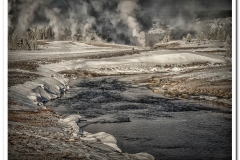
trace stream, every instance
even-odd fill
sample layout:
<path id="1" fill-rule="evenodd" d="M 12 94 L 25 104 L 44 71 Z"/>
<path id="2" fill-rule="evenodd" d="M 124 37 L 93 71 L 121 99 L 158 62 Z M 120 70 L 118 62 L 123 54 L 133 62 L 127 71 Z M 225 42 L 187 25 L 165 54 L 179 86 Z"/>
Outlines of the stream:
<path id="1" fill-rule="evenodd" d="M 230 107 L 214 103 L 206 103 L 194 101 L 187 101 L 167 98 L 155 93 L 143 86 L 135 85 L 131 83 L 134 76 L 127 76 L 95 77 L 83 79 L 77 79 L 70 82 L 71 88 L 60 99 L 52 101 L 46 103 L 46 106 L 54 109 L 55 111 L 65 115 L 80 113 L 82 117 L 96 123 L 91 124 L 83 129 L 91 133 L 102 132 L 106 132 L 115 136 L 118 141 L 118 145 L 122 152 L 132 153 L 145 152 L 152 154 L 156 160 L 161 159 L 171 160 L 182 159 L 231 159 L 232 149 L 232 112 Z"/>

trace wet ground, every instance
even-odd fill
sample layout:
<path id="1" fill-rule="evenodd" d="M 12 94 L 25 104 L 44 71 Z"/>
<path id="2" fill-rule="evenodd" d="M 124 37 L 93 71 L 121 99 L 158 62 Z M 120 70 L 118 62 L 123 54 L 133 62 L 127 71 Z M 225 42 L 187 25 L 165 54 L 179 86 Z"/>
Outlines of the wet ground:
<path id="1" fill-rule="evenodd" d="M 133 76 L 119 76 L 115 77 L 97 77 L 73 80 L 71 89 L 61 98 L 55 101 L 48 102 L 46 106 L 52 108 L 57 112 L 65 115 L 79 113 L 89 121 L 88 125 L 85 130 L 92 133 L 103 131 L 112 134 L 117 138 L 119 147 L 125 152 L 131 153 L 146 152 L 152 154 L 157 159 L 231 159 L 231 107 L 222 105 L 219 109 L 216 103 L 207 103 L 196 101 L 189 101 L 171 98 L 167 98 L 153 92 L 144 86 L 140 86 L 132 83 Z"/>

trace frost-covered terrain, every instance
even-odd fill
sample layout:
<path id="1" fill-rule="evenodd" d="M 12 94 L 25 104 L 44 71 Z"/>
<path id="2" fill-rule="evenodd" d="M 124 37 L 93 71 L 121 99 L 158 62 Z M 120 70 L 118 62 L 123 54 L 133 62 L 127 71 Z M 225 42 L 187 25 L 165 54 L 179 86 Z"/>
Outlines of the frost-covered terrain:
<path id="1" fill-rule="evenodd" d="M 209 114 L 203 114 L 204 110 L 217 112 L 221 116 L 227 117 L 227 122 L 222 122 L 226 128 L 226 137 L 230 131 L 227 126 L 231 111 L 231 79 L 232 75 L 231 68 L 231 59 L 224 57 L 226 50 L 223 49 L 224 43 L 220 42 L 213 47 L 212 42 L 198 46 L 194 44 L 187 44 L 182 41 L 177 41 L 156 45 L 155 49 L 144 49 L 134 46 L 129 46 L 113 44 L 87 44 L 78 42 L 62 41 L 54 41 L 45 43 L 42 49 L 33 51 L 9 51 L 9 73 L 16 75 L 16 82 L 22 75 L 29 74 L 31 78 L 24 78 L 23 84 L 19 84 L 15 82 L 9 88 L 9 110 L 35 110 L 39 109 L 44 110 L 53 109 L 62 116 L 57 120 L 64 132 L 65 133 L 70 133 L 70 139 L 79 138 L 84 141 L 88 141 L 92 147 L 99 143 L 104 144 L 111 148 L 111 151 L 103 146 L 99 146 L 100 149 L 106 150 L 113 154 L 121 152 L 121 147 L 125 148 L 123 152 L 129 152 L 122 144 L 119 148 L 118 144 L 126 141 L 120 137 L 120 142 L 113 136 L 101 130 L 94 134 L 83 132 L 84 136 L 79 135 L 79 125 L 78 121 L 81 117 L 85 118 L 90 122 L 86 125 L 93 123 L 114 123 L 134 121 L 134 125 L 139 119 L 158 120 L 164 117 L 177 117 L 183 119 L 180 115 L 170 114 L 173 112 L 183 112 L 187 114 L 196 111 L 209 118 Z M 152 156 L 146 153 L 141 153 L 137 155 L 128 155 L 128 159 L 153 159 Z M 217 158 L 229 157 L 229 149 L 222 155 L 216 155 Z M 159 156 L 157 153 L 163 150 L 160 146 L 154 153 L 150 151 L 152 155 Z M 89 156 L 96 158 L 98 151 L 94 149 Z M 221 147 L 229 143 L 229 139 L 217 144 Z M 207 136 L 204 134 L 211 134 L 212 130 L 211 128 L 200 136 Z M 195 147 L 205 147 L 194 143 L 192 152 Z M 209 101 L 213 103 L 209 105 L 202 104 Z M 172 147 L 177 150 L 176 155 L 181 147 Z M 137 153 L 134 149 L 129 149 L 132 153 Z M 139 152 L 144 152 L 145 149 L 139 148 Z M 209 152 L 206 157 L 211 157 Z M 134 142 L 134 146 L 139 144 Z M 169 46 L 164 48 L 163 45 Z M 214 142 L 217 141 L 212 137 Z M 178 43 L 177 45 L 170 45 Z M 219 136 L 220 139 L 224 137 Z"/>
<path id="2" fill-rule="evenodd" d="M 18 97 L 22 97 L 19 101 L 35 107 L 42 102 L 50 100 L 60 96 L 60 93 L 68 89 L 67 78 L 66 74 L 61 75 L 59 72 L 70 71 L 78 71 L 87 72 L 91 74 L 104 75 L 114 75 L 137 74 L 149 73 L 170 72 L 175 72 L 179 73 L 198 68 L 209 68 L 217 66 L 224 66 L 229 65 L 230 61 L 222 56 L 223 55 L 200 53 L 195 51 L 183 50 L 171 51 L 173 50 L 157 50 L 153 51 L 143 51 L 137 54 L 127 55 L 119 57 L 104 58 L 98 59 L 97 58 L 91 59 L 80 59 L 58 62 L 59 63 L 44 64 L 40 64 L 36 73 L 44 77 L 19 85 L 13 86 L 9 89 L 10 95 L 18 102 Z M 45 58 L 58 58 L 71 57 L 71 54 L 79 52 L 78 55 L 85 54 L 86 46 L 90 48 L 96 48 L 92 52 L 96 57 L 109 51 L 105 51 L 100 47 L 91 46 L 79 43 L 77 48 L 71 48 L 71 53 L 66 52 L 65 50 L 54 53 L 50 51 L 35 51 L 35 53 L 28 53 L 30 58 L 29 59 Z M 70 42 L 49 42 L 49 48 L 53 48 L 57 44 L 63 43 L 60 46 L 72 45 Z M 22 55 L 21 53 L 12 52 L 9 57 L 10 62 L 13 61 L 19 60 L 15 54 Z M 119 51 L 119 48 L 113 48 L 109 47 L 109 50 L 114 51 Z M 78 75 L 71 74 L 72 78 L 77 78 Z M 224 74 L 217 73 L 216 78 Z M 122 50 L 129 50 L 127 47 Z M 206 71 L 205 75 L 209 75 Z M 26 58 L 26 55 L 21 56 Z M 229 73 L 231 77 L 231 73 Z"/>
<path id="3" fill-rule="evenodd" d="M 71 57 L 88 56 L 94 54 L 94 55 L 102 53 L 118 51 L 125 50 L 132 50 L 133 46 L 124 45 L 114 44 L 101 43 L 99 47 L 99 44 L 93 42 L 93 45 L 83 43 L 68 41 L 56 41 L 48 42 L 43 41 L 42 45 L 39 45 L 39 50 L 19 51 L 9 51 L 9 61 L 23 60 L 27 59 L 27 60 L 31 59 L 48 58 L 56 58 Z M 134 48 L 140 48 L 138 47 L 134 46 L 136 47 Z"/>
<path id="4" fill-rule="evenodd" d="M 8 158 L 25 160 L 30 159 L 53 159 L 120 160 L 145 160 L 220 159 L 231 159 L 232 149 L 232 56 L 232 34 L 232 2 L 228 0 L 183 0 L 147 0 L 102 0 L 51 0 L 47 1 L 21 0 L 8 0 L 8 28 L 7 32 L 8 54 Z"/>

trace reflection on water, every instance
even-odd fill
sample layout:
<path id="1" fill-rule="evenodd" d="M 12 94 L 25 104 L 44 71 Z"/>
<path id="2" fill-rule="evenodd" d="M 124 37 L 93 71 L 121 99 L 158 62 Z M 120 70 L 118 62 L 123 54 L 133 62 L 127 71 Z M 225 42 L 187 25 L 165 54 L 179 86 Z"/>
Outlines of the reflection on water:
<path id="1" fill-rule="evenodd" d="M 46 103 L 56 111 L 62 112 L 66 114 L 79 113 L 87 118 L 109 119 L 109 121 L 115 121 L 116 116 L 126 115 L 130 118 L 131 122 L 119 123 L 91 124 L 83 129 L 92 133 L 104 131 L 113 135 L 117 138 L 119 147 L 125 152 L 131 153 L 146 152 L 154 155 L 156 159 L 164 159 L 168 160 L 175 159 L 231 159 L 231 136 L 232 132 L 231 125 L 231 108 L 214 102 L 200 101 L 190 101 L 171 99 L 166 98 L 154 93 L 145 87 L 133 86 L 132 83 L 119 80 L 119 77 L 94 77 L 96 78 L 83 79 L 79 80 L 77 84 L 73 87 L 60 99 Z"/>
<path id="2" fill-rule="evenodd" d="M 232 109 L 231 105 L 222 103 L 221 102 L 206 100 L 196 100 L 193 99 L 189 100 L 186 101 L 190 102 L 200 104 L 204 106 L 211 107 L 209 108 L 219 109 L 225 111 L 232 111 Z"/>
<path id="3" fill-rule="evenodd" d="M 195 112 L 174 112 L 169 114 L 173 117 L 161 117 L 156 120 L 149 120 L 135 119 L 128 123 L 93 124 L 84 129 L 92 133 L 104 131 L 113 135 L 117 138 L 119 147 L 121 148 L 123 152 L 135 153 L 140 152 L 146 152 L 154 155 L 156 159 L 231 159 L 231 114 L 222 113 L 212 114 L 212 111 L 199 111 Z"/>

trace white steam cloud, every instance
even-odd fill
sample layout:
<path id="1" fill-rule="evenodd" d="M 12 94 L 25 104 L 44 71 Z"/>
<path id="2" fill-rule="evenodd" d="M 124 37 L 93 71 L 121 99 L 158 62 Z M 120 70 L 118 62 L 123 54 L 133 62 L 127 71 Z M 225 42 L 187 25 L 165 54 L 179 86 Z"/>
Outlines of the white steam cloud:
<path id="1" fill-rule="evenodd" d="M 55 40 L 63 40 L 64 38 L 73 39 L 80 37 L 84 41 L 106 41 L 111 42 L 137 45 L 145 47 L 145 32 L 151 29 L 153 26 L 152 19 L 163 17 L 163 22 L 174 28 L 179 28 L 183 30 L 196 30 L 194 26 L 195 10 L 206 9 L 207 3 L 215 5 L 207 5 L 210 6 L 218 5 L 219 1 L 215 0 L 210 1 L 206 0 L 185 1 L 173 0 L 150 0 L 146 1 L 142 0 L 36 0 L 8 0 L 8 25 L 11 26 L 15 33 L 20 37 L 25 36 L 27 29 L 33 26 L 48 26 L 52 27 Z M 220 4 L 231 4 L 225 0 L 220 0 L 225 2 Z M 184 13 L 182 17 L 180 13 Z M 176 20 L 169 21 L 174 18 Z"/>
<path id="2" fill-rule="evenodd" d="M 118 9 L 120 13 L 120 16 L 130 29 L 132 33 L 132 36 L 137 38 L 138 43 L 142 46 L 144 47 L 145 45 L 145 34 L 142 30 L 141 32 L 140 24 L 137 21 L 135 17 L 136 17 L 135 12 L 135 10 L 139 9 L 139 7 L 135 1 L 130 1 L 124 0 L 126 1 L 121 1 L 118 5 Z"/>
<path id="3" fill-rule="evenodd" d="M 44 1 L 46 0 L 40 0 L 36 1 L 32 0 L 9 0 L 9 5 L 8 11 L 15 11 L 11 14 L 9 14 L 9 26 L 13 26 L 16 34 L 20 37 L 24 36 L 28 28 L 33 26 L 41 26 L 46 25 L 51 27 L 54 32 L 55 40 L 60 40 L 60 35 L 64 34 L 66 28 L 71 31 L 71 38 L 73 39 L 75 35 L 81 33 L 81 35 L 85 41 L 90 41 L 94 39 L 96 41 L 103 41 L 102 36 L 106 40 L 112 41 L 111 40 L 122 43 L 126 43 L 126 41 L 131 44 L 145 46 L 145 33 L 140 29 L 142 28 L 138 21 L 136 17 L 136 11 L 140 9 L 140 6 L 138 5 L 136 0 L 126 0 L 122 1 L 116 0 L 112 1 L 104 0 L 94 0 L 88 1 L 84 0 L 62 1 L 60 3 L 65 2 L 60 5 L 55 5 L 55 0 Z M 99 37 L 99 34 L 96 33 L 100 31 L 102 37 Z M 13 16 L 16 22 L 12 23 Z M 15 5 L 15 8 L 12 8 L 13 4 Z"/>
<path id="4" fill-rule="evenodd" d="M 56 8 L 51 9 L 53 10 L 45 9 L 45 14 L 47 19 L 49 19 L 49 26 L 52 26 L 53 28 L 53 30 L 55 34 L 55 39 L 57 39 L 58 41 L 59 37 L 59 32 L 61 31 L 60 26 L 64 26 L 63 25 L 60 20 L 57 16 L 57 14 L 61 13 L 60 12 L 60 9 Z"/>
<path id="5" fill-rule="evenodd" d="M 43 7 L 51 3 L 51 0 L 47 1 L 47 2 L 43 0 L 37 0 L 39 1 L 31 0 L 20 0 L 20 4 L 18 5 L 18 9 L 20 12 L 18 16 L 18 21 L 16 26 L 17 26 L 15 30 L 16 30 L 16 32 L 20 37 L 23 36 L 23 35 L 28 27 L 30 27 L 35 17 L 35 13 L 38 9 L 40 5 L 41 6 Z"/>

